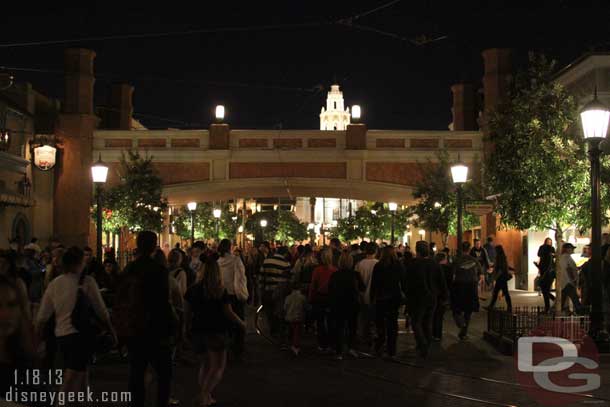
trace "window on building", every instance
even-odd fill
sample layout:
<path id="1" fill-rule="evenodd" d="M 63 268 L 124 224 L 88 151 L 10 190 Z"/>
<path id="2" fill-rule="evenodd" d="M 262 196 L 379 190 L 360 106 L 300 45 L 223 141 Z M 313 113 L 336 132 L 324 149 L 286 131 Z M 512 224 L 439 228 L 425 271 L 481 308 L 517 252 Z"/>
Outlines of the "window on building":
<path id="1" fill-rule="evenodd" d="M 337 109 L 337 103 L 335 100 L 334 105 L 334 109 Z"/>

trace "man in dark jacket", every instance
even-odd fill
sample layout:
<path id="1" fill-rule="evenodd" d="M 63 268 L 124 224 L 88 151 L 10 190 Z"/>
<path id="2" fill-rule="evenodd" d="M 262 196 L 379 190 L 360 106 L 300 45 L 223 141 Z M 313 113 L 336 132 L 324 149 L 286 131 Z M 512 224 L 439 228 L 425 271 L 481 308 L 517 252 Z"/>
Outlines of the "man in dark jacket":
<path id="1" fill-rule="evenodd" d="M 467 339 L 467 332 L 472 312 L 479 311 L 478 292 L 477 285 L 478 277 L 482 272 L 481 264 L 474 257 L 469 255 L 470 246 L 470 242 L 462 242 L 462 254 L 455 263 L 453 274 L 453 280 L 451 288 L 451 303 L 453 314 L 456 324 L 460 330 L 458 336 L 462 340 Z"/>
<path id="2" fill-rule="evenodd" d="M 443 288 L 444 279 L 438 266 L 433 260 L 429 258 L 429 247 L 427 242 L 419 240 L 416 244 L 416 257 L 408 265 L 405 273 L 406 287 L 407 305 L 413 331 L 415 336 L 418 356 L 427 357 L 428 352 L 432 339 L 432 326 L 434 310 L 436 305 L 438 294 Z"/>
<path id="3" fill-rule="evenodd" d="M 167 406 L 169 402 L 172 375 L 170 339 L 175 334 L 176 319 L 169 301 L 169 279 L 167 270 L 151 258 L 157 244 L 156 233 L 144 230 L 137 235 L 137 248 L 138 258 L 126 266 L 117 294 L 117 302 L 123 305 L 127 327 L 126 335 L 129 354 L 129 390 L 132 395 L 133 407 L 144 407 L 145 391 L 144 378 L 146 369 L 149 364 L 155 369 L 158 377 L 158 385 L 157 406 Z"/>

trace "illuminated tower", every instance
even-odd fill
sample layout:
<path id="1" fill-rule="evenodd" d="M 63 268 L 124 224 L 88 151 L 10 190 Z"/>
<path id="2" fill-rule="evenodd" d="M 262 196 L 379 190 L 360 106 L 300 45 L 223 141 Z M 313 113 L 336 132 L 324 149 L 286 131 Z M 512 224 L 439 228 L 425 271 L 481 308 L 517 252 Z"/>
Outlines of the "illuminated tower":
<path id="1" fill-rule="evenodd" d="M 322 107 L 320 115 L 320 130 L 346 130 L 348 124 L 350 124 L 350 115 L 349 108 L 345 108 L 344 105 L 343 93 L 339 89 L 339 84 L 333 84 L 328 94 L 326 108 Z"/>

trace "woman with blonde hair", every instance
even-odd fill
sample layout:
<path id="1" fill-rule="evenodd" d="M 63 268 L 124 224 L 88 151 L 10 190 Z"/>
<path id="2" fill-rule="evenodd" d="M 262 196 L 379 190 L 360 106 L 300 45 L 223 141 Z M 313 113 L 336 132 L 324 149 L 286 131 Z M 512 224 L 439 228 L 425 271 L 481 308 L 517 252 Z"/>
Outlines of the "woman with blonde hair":
<path id="1" fill-rule="evenodd" d="M 330 315 L 328 289 L 330 278 L 337 269 L 333 265 L 333 251 L 329 248 L 325 248 L 321 254 L 321 265 L 315 268 L 312 275 L 311 284 L 309 288 L 309 302 L 312 304 L 314 317 L 316 321 L 318 346 L 318 350 L 322 352 L 327 352 L 329 344 L 329 335 Z"/>
<path id="2" fill-rule="evenodd" d="M 209 406 L 217 403 L 211 394 L 221 380 L 226 366 L 228 339 L 228 333 L 231 327 L 231 323 L 236 324 L 245 331 L 245 322 L 236 315 L 231 306 L 231 302 L 223 283 L 217 255 L 209 255 L 201 269 L 199 281 L 188 289 L 185 296 L 186 304 L 186 320 L 192 336 L 193 349 L 201 356 L 201 364 L 199 372 L 200 397 L 199 402 L 201 406 Z"/>

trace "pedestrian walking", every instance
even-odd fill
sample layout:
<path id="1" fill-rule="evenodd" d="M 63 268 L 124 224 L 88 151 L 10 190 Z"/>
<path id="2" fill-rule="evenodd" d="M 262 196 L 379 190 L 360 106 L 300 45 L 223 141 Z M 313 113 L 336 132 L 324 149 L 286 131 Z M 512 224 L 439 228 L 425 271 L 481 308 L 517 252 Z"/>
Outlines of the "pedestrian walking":
<path id="1" fill-rule="evenodd" d="M 382 349 L 385 342 L 387 355 L 391 358 L 395 357 L 396 353 L 398 326 L 398 309 L 403 301 L 404 295 L 401 284 L 404 279 L 404 267 L 397 257 L 393 246 L 386 246 L 381 251 L 381 255 L 379 261 L 374 267 L 371 282 L 370 295 L 371 303 L 375 304 L 376 320 L 376 329 L 377 337 L 375 343 L 375 350 L 377 355 L 381 355 Z"/>
<path id="2" fill-rule="evenodd" d="M 372 332 L 371 326 L 375 320 L 375 312 L 374 305 L 371 301 L 370 293 L 373 270 L 378 261 L 376 257 L 378 250 L 376 243 L 370 242 L 363 247 L 366 257 L 357 263 L 355 266 L 356 271 L 360 276 L 364 285 L 364 289 L 361 295 L 359 318 L 358 325 L 360 328 L 360 337 L 363 345 L 369 350 L 373 344 L 371 332 Z"/>
<path id="3" fill-rule="evenodd" d="M 430 256 L 428 243 L 424 241 L 418 241 L 416 244 L 416 257 L 411 261 L 406 269 L 405 275 L 405 279 L 407 306 L 416 342 L 416 349 L 418 356 L 426 358 L 428 354 L 430 345 L 432 341 L 432 331 L 433 317 L 438 297 L 443 296 L 446 291 L 444 280 L 439 267 Z"/>
<path id="4" fill-rule="evenodd" d="M 132 395 L 132 406 L 141 407 L 145 405 L 145 373 L 149 364 L 157 373 L 157 405 L 165 407 L 169 403 L 172 375 L 172 348 L 179 322 L 174 308 L 170 302 L 170 279 L 167 269 L 160 264 L 163 253 L 160 248 L 156 254 L 157 237 L 155 233 L 150 231 L 141 231 L 137 237 L 137 258 L 126 266 L 118 291 L 116 301 L 120 307 L 115 311 L 113 308 L 113 316 L 122 321 L 119 325 L 124 326 L 122 334 L 126 339 L 129 357 L 129 381 L 128 388 Z M 157 261 L 152 258 L 157 256 Z"/>
<path id="5" fill-rule="evenodd" d="M 492 296 L 488 309 L 493 309 L 497 300 L 499 292 L 502 291 L 505 300 L 507 305 L 507 311 L 512 312 L 512 303 L 510 294 L 508 288 L 508 281 L 513 278 L 514 269 L 508 265 L 507 257 L 502 246 L 500 245 L 495 246 L 496 260 L 494 267 L 494 274 L 493 276 L 495 284 Z"/>
<path id="6" fill-rule="evenodd" d="M 330 317 L 328 286 L 331 276 L 337 269 L 333 265 L 333 251 L 329 248 L 325 248 L 321 254 L 321 265 L 315 268 L 313 272 L 309 293 L 309 301 L 312 306 L 313 317 L 316 321 L 318 350 L 322 352 L 327 352 L 329 345 L 329 333 L 332 327 Z"/>
<path id="7" fill-rule="evenodd" d="M 198 406 L 211 406 L 217 404 L 212 393 L 222 379 L 226 366 L 228 342 L 228 335 L 233 325 L 237 325 L 244 332 L 246 327 L 245 323 L 232 309 L 230 297 L 223 283 L 222 276 L 217 260 L 217 255 L 213 254 L 206 258 L 205 262 L 202 266 L 201 280 L 189 288 L 185 296 L 186 304 L 186 319 L 192 342 L 193 348 L 201 360 L 198 378 L 199 389 Z"/>
<path id="8" fill-rule="evenodd" d="M 223 239 L 218 246 L 218 265 L 220 269 L 222 280 L 233 310 L 241 320 L 245 320 L 245 306 L 249 296 L 245 268 L 241 258 L 233 254 L 231 250 L 232 247 L 230 239 Z M 232 353 L 235 360 L 242 360 L 243 356 L 245 339 L 245 331 L 238 326 L 233 325 L 229 335 L 232 337 Z"/>
<path id="9" fill-rule="evenodd" d="M 292 282 L 292 293 L 287 296 L 284 302 L 284 309 L 285 319 L 290 328 L 290 336 L 291 350 L 295 356 L 298 356 L 300 352 L 300 340 L 306 313 L 307 300 L 298 282 Z"/>
<path id="10" fill-rule="evenodd" d="M 454 266 L 452 284 L 450 290 L 451 305 L 454 319 L 459 330 L 458 336 L 460 340 L 465 340 L 468 336 L 468 329 L 472 313 L 479 311 L 478 282 L 478 276 L 482 274 L 481 265 L 477 259 L 469 255 L 470 247 L 470 242 L 462 242 L 462 255 L 457 258 Z"/>
<path id="11" fill-rule="evenodd" d="M 264 312 L 272 336 L 279 338 L 281 333 L 282 325 L 282 321 L 279 316 L 283 311 L 284 298 L 281 294 L 288 286 L 291 266 L 287 259 L 288 249 L 285 247 L 280 247 L 275 254 L 265 259 L 262 266 L 262 269 L 259 275 L 259 283 L 262 293 L 261 298 Z"/>
<path id="12" fill-rule="evenodd" d="M 433 341 L 441 342 L 443 334 L 444 315 L 446 311 L 450 296 L 449 295 L 449 288 L 451 285 L 453 276 L 452 269 L 449 263 L 447 253 L 440 251 L 435 255 L 434 259 L 440 268 L 442 277 L 445 282 L 445 290 L 441 289 L 437 298 L 437 301 L 433 317 L 432 331 Z"/>
<path id="13" fill-rule="evenodd" d="M 474 239 L 474 245 L 469 252 L 470 256 L 474 258 L 479 262 L 480 266 L 480 273 L 478 277 L 479 281 L 479 295 L 482 299 L 483 295 L 483 291 L 489 291 L 491 284 L 488 272 L 491 264 L 489 258 L 487 251 L 482 247 L 480 239 Z"/>
<path id="14" fill-rule="evenodd" d="M 555 297 L 551 292 L 552 285 L 556 277 L 555 267 L 555 249 L 552 244 L 552 239 L 547 237 L 544 241 L 543 245 L 540 246 L 537 253 L 538 261 L 533 263 L 538 267 L 538 286 L 543 296 L 544 302 L 545 312 L 549 312 L 551 307 L 550 301 L 555 301 Z"/>
<path id="15" fill-rule="evenodd" d="M 580 314 L 582 310 L 582 306 L 578 297 L 577 290 L 577 284 L 578 272 L 576 264 L 571 256 L 574 252 L 575 246 L 570 243 L 564 243 L 561 249 L 561 253 L 558 261 L 558 265 L 559 282 L 561 290 L 561 301 L 562 311 L 570 313 L 568 299 L 571 300 L 574 312 Z"/>
<path id="16" fill-rule="evenodd" d="M 343 250 L 339 259 L 337 271 L 331 275 L 328 286 L 328 291 L 330 310 L 330 317 L 333 322 L 336 359 L 340 360 L 343 358 L 344 344 L 347 344 L 348 354 L 354 357 L 358 357 L 355 347 L 357 331 L 357 320 L 358 316 L 360 292 L 364 291 L 364 284 L 360 274 L 355 271 L 353 267 L 353 258 L 348 250 Z"/>
<path id="17" fill-rule="evenodd" d="M 75 312 L 82 314 L 87 313 L 91 309 L 107 331 L 111 334 L 114 344 L 116 344 L 116 336 L 106 307 L 94 278 L 84 272 L 85 266 L 84 251 L 77 247 L 69 247 L 62 256 L 62 266 L 63 274 L 52 281 L 45 292 L 36 319 L 36 330 L 41 336 L 49 319 L 54 317 L 57 343 L 63 357 L 64 370 L 61 391 L 66 392 L 73 392 L 86 391 L 88 384 L 88 366 L 94 351 L 95 332 L 88 330 L 80 330 L 76 327 Z"/>

